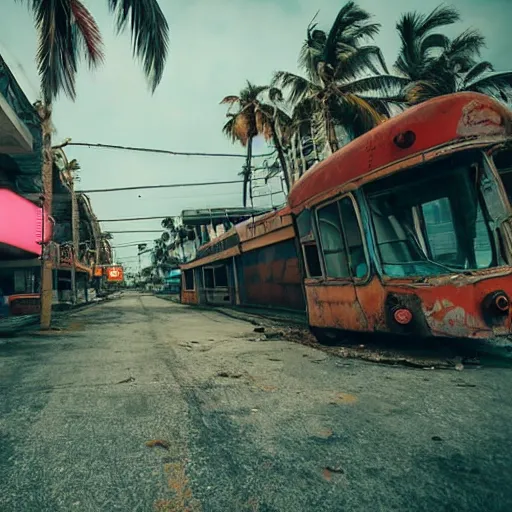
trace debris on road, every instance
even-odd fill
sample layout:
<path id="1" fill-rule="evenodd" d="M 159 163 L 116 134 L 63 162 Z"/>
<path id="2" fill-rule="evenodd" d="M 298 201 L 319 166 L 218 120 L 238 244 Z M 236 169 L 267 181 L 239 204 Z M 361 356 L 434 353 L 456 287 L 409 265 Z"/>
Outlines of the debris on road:
<path id="1" fill-rule="evenodd" d="M 130 383 L 135 381 L 135 378 L 131 376 L 126 379 L 122 380 L 116 383 L 119 384 Z"/>
<path id="2" fill-rule="evenodd" d="M 230 378 L 236 379 L 241 378 L 243 374 L 239 372 L 234 372 L 222 371 L 218 371 L 216 375 L 217 377 Z"/>
<path id="3" fill-rule="evenodd" d="M 159 439 L 154 439 L 156 440 L 151 440 L 146 442 L 145 445 L 150 448 L 159 447 L 169 451 L 169 444 L 167 441 Z"/>

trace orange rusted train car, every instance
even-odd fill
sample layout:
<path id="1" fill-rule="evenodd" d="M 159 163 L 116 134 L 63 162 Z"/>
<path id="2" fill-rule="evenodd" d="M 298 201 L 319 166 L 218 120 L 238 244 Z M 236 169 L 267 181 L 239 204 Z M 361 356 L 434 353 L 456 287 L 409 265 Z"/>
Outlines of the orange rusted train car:
<path id="1" fill-rule="evenodd" d="M 182 272 L 181 299 L 183 303 L 194 304 L 225 305 L 240 305 L 286 309 L 305 311 L 305 306 L 302 285 L 302 279 L 296 246 L 295 232 L 290 210 L 285 208 L 240 223 L 215 240 L 200 247 L 195 260 L 181 266 Z"/>
<path id="2" fill-rule="evenodd" d="M 285 211 L 293 220 L 302 275 L 302 284 L 309 324 L 317 337 L 324 342 L 331 342 L 339 331 L 386 332 L 428 337 L 433 336 L 478 338 L 487 339 L 510 335 L 512 327 L 512 207 L 512 111 L 487 96 L 474 93 L 460 93 L 434 99 L 407 110 L 350 143 L 306 173 L 292 188 Z M 247 283 L 239 280 L 235 287 L 242 290 Z"/>

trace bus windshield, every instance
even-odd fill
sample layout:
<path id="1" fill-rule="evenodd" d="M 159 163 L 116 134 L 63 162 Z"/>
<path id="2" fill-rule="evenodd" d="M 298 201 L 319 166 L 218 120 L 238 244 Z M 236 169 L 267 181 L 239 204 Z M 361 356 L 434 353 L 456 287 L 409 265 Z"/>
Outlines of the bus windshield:
<path id="1" fill-rule="evenodd" d="M 508 197 L 510 202 L 512 203 L 512 150 L 510 148 L 499 152 L 493 155 L 493 160 L 496 167 L 499 173 L 506 191 Z"/>
<path id="2" fill-rule="evenodd" d="M 373 182 L 365 187 L 378 251 L 384 274 L 394 277 L 419 276 L 431 276 L 489 268 L 497 265 L 497 255 L 479 189 L 479 172 L 481 168 L 481 156 L 473 152 L 459 154 Z"/>

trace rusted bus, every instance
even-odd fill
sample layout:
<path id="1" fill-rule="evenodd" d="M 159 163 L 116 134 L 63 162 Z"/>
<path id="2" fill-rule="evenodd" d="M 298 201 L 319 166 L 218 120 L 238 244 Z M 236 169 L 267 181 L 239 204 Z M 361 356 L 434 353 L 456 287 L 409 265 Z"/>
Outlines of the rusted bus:
<path id="1" fill-rule="evenodd" d="M 247 305 L 289 309 L 305 311 L 305 304 L 302 285 L 302 278 L 298 256 L 292 216 L 289 207 L 281 209 L 242 223 L 236 226 L 241 245 L 241 255 L 238 259 L 238 272 L 240 287 L 240 303 Z"/>
<path id="2" fill-rule="evenodd" d="M 237 232 L 233 227 L 218 238 L 199 247 L 196 258 L 192 261 L 181 265 L 182 274 L 181 303 L 188 304 L 233 305 L 238 302 L 238 292 L 236 284 L 235 267 L 235 259 L 240 253 L 239 241 Z"/>
<path id="3" fill-rule="evenodd" d="M 498 102 L 480 94 L 462 93 L 435 99 L 408 110 L 352 142 L 303 176 L 291 191 L 288 203 L 295 218 L 305 274 L 304 281 L 309 321 L 318 337 L 328 342 L 333 330 L 374 331 L 426 336 L 446 336 L 488 338 L 510 335 L 512 325 L 509 300 L 512 295 L 512 208 L 512 113 Z"/>
<path id="4" fill-rule="evenodd" d="M 182 303 L 245 305 L 285 308 L 299 310 L 304 310 L 305 306 L 292 217 L 289 208 L 284 208 L 240 223 L 223 236 L 223 240 L 238 240 L 237 245 L 230 243 L 228 248 L 218 239 L 198 249 L 199 258 L 181 266 L 183 272 Z M 190 276 L 188 290 L 185 281 L 186 271 L 194 271 L 194 286 Z"/>

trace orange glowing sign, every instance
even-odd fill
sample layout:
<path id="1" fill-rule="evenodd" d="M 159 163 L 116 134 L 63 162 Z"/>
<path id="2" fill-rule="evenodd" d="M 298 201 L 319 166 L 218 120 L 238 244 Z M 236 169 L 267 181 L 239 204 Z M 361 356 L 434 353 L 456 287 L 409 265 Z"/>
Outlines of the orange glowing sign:
<path id="1" fill-rule="evenodd" d="M 94 277 L 101 277 L 103 274 L 103 269 L 100 267 L 95 267 L 94 270 Z"/>
<path id="2" fill-rule="evenodd" d="M 124 276 L 123 275 L 123 268 L 118 266 L 116 267 L 108 267 L 106 270 L 107 277 L 107 281 L 112 282 L 119 282 L 123 281 Z"/>

